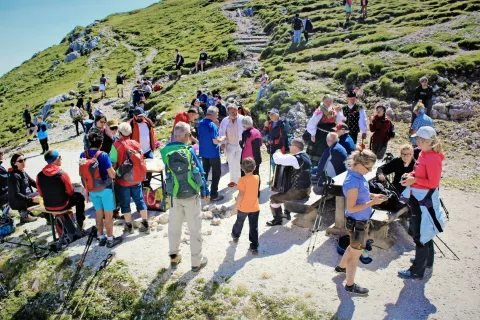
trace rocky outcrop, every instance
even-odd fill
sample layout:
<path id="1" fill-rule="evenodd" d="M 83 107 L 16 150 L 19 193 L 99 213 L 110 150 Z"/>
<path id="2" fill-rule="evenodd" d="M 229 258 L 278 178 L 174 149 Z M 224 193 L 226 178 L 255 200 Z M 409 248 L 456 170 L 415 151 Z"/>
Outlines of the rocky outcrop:
<path id="1" fill-rule="evenodd" d="M 80 56 L 80 53 L 76 51 L 75 51 L 68 53 L 64 60 L 65 64 L 66 63 L 70 62 L 76 59 Z"/>
<path id="2" fill-rule="evenodd" d="M 305 108 L 303 104 L 299 102 L 290 107 L 287 115 L 285 116 L 288 121 L 290 126 L 290 132 L 293 132 L 295 137 L 301 137 L 305 131 L 306 126 L 308 121 L 308 119 Z"/>

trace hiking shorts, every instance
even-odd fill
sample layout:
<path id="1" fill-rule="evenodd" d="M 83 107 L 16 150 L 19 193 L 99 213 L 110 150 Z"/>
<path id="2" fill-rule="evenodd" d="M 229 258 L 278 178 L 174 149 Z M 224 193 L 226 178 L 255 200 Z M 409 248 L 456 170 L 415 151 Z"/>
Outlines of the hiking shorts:
<path id="1" fill-rule="evenodd" d="M 101 91 L 106 91 L 106 85 L 104 84 L 100 84 L 99 89 Z"/>
<path id="2" fill-rule="evenodd" d="M 108 187 L 98 192 L 89 192 L 89 197 L 93 204 L 95 210 L 99 210 L 112 211 L 116 209 L 115 199 L 114 196 L 113 189 Z"/>
<path id="3" fill-rule="evenodd" d="M 143 195 L 142 182 L 134 186 L 126 186 L 116 185 L 117 198 L 119 199 L 122 214 L 131 213 L 130 202 L 132 198 L 136 206 L 137 211 L 146 210 L 147 208 L 144 199 Z"/>
<path id="4" fill-rule="evenodd" d="M 350 5 L 346 4 L 345 7 L 346 14 L 347 13 L 352 13 L 352 7 Z"/>
<path id="5" fill-rule="evenodd" d="M 117 84 L 117 89 L 123 89 L 124 87 L 124 85 L 122 84 Z"/>
<path id="6" fill-rule="evenodd" d="M 365 249 L 366 245 L 366 242 L 368 238 L 368 231 L 369 227 L 368 222 L 365 226 L 364 230 L 356 230 L 350 231 L 349 229 L 350 243 L 350 247 L 353 249 L 357 250 L 361 250 Z"/>

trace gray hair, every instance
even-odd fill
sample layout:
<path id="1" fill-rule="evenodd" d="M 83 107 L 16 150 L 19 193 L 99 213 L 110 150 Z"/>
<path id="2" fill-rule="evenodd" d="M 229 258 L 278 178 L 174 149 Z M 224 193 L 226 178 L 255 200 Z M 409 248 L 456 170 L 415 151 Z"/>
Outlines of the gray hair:
<path id="1" fill-rule="evenodd" d="M 183 122 L 178 122 L 174 128 L 174 136 L 175 140 L 182 138 L 188 133 L 190 133 L 190 127 L 187 123 Z"/>
<path id="2" fill-rule="evenodd" d="M 334 132 L 330 132 L 329 134 L 328 132 L 327 138 L 329 141 L 333 141 L 338 142 L 339 140 L 338 134 Z"/>
<path id="3" fill-rule="evenodd" d="M 231 104 L 227 104 L 226 108 L 227 110 L 230 109 L 235 109 L 239 110 L 238 109 L 235 103 L 229 103 Z"/>
<path id="4" fill-rule="evenodd" d="M 323 97 L 322 101 L 324 102 L 325 101 L 333 101 L 333 100 L 332 96 L 331 96 L 327 94 Z"/>
<path id="5" fill-rule="evenodd" d="M 217 107 L 213 106 L 209 106 L 211 107 L 208 107 L 206 114 L 207 115 L 219 114 L 218 113 L 219 111 Z"/>
<path id="6" fill-rule="evenodd" d="M 246 127 L 248 128 L 253 127 L 253 121 L 251 117 L 249 116 L 244 116 L 244 118 L 242 120 L 242 124 Z"/>
<path id="7" fill-rule="evenodd" d="M 419 81 L 419 82 L 426 81 L 428 84 L 428 78 L 425 76 L 424 76 L 420 78 Z"/>
<path id="8" fill-rule="evenodd" d="M 300 138 L 296 138 L 292 140 L 291 143 L 292 146 L 295 146 L 301 150 L 305 149 L 304 148 L 304 143 L 302 139 Z"/>
<path id="9" fill-rule="evenodd" d="M 131 126 L 130 124 L 126 122 L 123 122 L 119 125 L 118 130 L 118 131 L 122 136 L 127 137 L 131 136 L 132 132 Z"/>

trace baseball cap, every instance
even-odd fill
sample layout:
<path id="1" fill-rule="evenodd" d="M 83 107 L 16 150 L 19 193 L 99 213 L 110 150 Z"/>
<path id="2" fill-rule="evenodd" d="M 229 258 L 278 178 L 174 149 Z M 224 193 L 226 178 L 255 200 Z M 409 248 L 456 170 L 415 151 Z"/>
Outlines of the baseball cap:
<path id="1" fill-rule="evenodd" d="M 273 113 L 279 115 L 279 113 L 278 109 L 272 108 L 269 112 L 269 113 Z"/>
<path id="2" fill-rule="evenodd" d="M 339 123 L 334 129 L 336 131 L 340 130 L 349 131 L 349 129 L 348 125 L 343 123 Z"/>
<path id="3" fill-rule="evenodd" d="M 94 111 L 94 115 L 95 117 L 104 115 L 102 111 L 103 110 L 97 109 Z"/>
<path id="4" fill-rule="evenodd" d="M 426 126 L 419 128 L 417 132 L 414 134 L 410 136 L 413 138 L 417 137 L 422 138 L 428 140 L 433 138 L 436 137 L 436 133 L 435 129 L 429 126 Z"/>
<path id="5" fill-rule="evenodd" d="M 115 119 L 111 119 L 113 120 L 108 120 L 107 122 L 107 126 L 111 128 L 112 127 L 117 127 L 118 129 L 118 121 Z"/>
<path id="6" fill-rule="evenodd" d="M 140 107 L 136 106 L 138 107 L 135 107 L 134 111 L 134 115 L 137 116 L 145 116 L 144 109 Z"/>

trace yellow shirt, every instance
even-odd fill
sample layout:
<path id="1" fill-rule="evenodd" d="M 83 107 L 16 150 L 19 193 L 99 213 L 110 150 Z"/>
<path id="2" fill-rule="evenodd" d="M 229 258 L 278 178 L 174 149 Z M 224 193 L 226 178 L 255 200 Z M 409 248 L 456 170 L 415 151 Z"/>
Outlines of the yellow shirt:
<path id="1" fill-rule="evenodd" d="M 258 212 L 260 209 L 259 205 L 258 192 L 260 180 L 258 175 L 247 175 L 249 176 L 244 176 L 240 178 L 237 185 L 237 189 L 244 192 L 244 195 L 242 200 L 238 207 L 238 210 L 244 213 L 251 213 Z"/>

